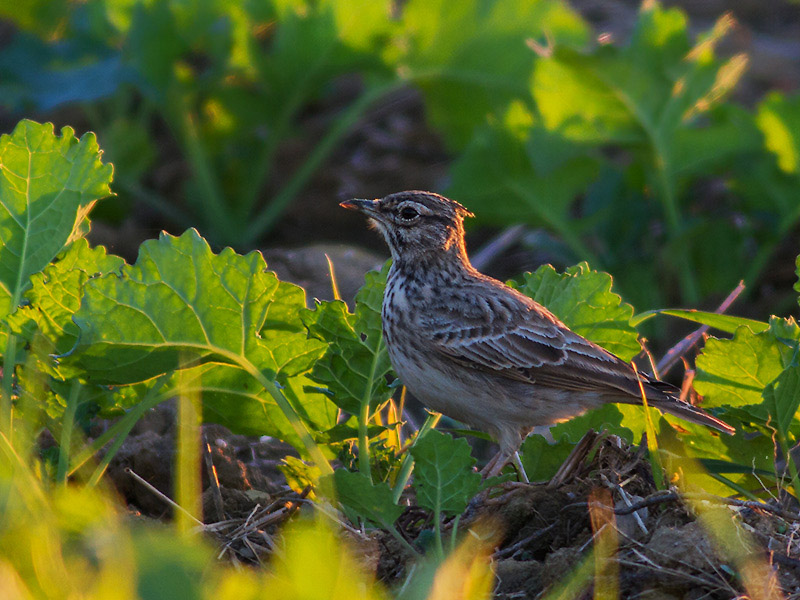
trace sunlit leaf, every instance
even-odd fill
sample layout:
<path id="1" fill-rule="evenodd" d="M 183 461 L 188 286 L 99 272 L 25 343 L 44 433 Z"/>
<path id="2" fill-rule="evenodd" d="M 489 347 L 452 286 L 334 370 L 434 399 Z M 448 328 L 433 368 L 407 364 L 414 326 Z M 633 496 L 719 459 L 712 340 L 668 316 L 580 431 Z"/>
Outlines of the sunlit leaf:
<path id="1" fill-rule="evenodd" d="M 391 370 L 388 354 L 382 335 L 381 320 L 381 306 L 388 264 L 379 272 L 366 273 L 366 283 L 357 293 L 355 313 L 350 313 L 342 301 L 324 302 L 317 305 L 313 311 L 302 310 L 302 318 L 311 335 L 330 344 L 323 358 L 315 363 L 311 378 L 327 387 L 334 402 L 343 409 L 353 414 L 358 414 L 363 402 L 369 403 L 372 410 L 389 399 L 393 391 L 388 385 L 386 376 Z"/>
<path id="2" fill-rule="evenodd" d="M 704 398 L 704 407 L 731 406 L 737 407 L 760 404 L 764 388 L 783 371 L 782 344 L 766 332 L 757 334 L 745 326 L 738 328 L 733 339 L 729 340 L 713 338 L 708 339 L 702 353 L 697 359 L 697 375 L 694 381 L 694 387 Z"/>
<path id="3" fill-rule="evenodd" d="M 110 194 L 109 184 L 112 177 L 112 166 L 103 164 L 100 159 L 101 154 L 94 135 L 90 133 L 77 140 L 71 128 L 63 128 L 60 137 L 54 134 L 52 125 L 22 120 L 12 133 L 0 136 L 0 204 L 4 208 L 0 221 L 0 318 L 13 311 L 30 285 L 30 276 L 43 270 L 69 242 L 85 233 L 85 217 L 95 201 Z"/>
<path id="4" fill-rule="evenodd" d="M 612 292 L 612 277 L 606 273 L 591 270 L 585 262 L 567 269 L 562 275 L 549 265 L 542 266 L 536 272 L 525 274 L 523 283 L 518 289 L 549 309 L 572 330 L 603 347 L 624 360 L 631 360 L 641 349 L 638 340 L 638 333 L 631 323 L 634 307 L 623 302 L 620 296 Z"/>

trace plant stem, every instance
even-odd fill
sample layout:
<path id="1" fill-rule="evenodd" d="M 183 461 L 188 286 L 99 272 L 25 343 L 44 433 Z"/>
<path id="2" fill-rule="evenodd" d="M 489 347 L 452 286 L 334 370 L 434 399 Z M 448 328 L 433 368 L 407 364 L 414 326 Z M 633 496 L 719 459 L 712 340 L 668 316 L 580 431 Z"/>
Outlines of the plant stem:
<path id="1" fill-rule="evenodd" d="M 598 269 L 603 266 L 599 257 L 586 246 L 572 228 L 558 215 L 549 210 L 546 204 L 533 197 L 527 188 L 509 179 L 505 185 L 514 193 L 524 200 L 540 219 L 561 237 L 579 260 L 587 260 L 593 268 Z"/>
<path id="2" fill-rule="evenodd" d="M 13 380 L 16 364 L 16 336 L 11 333 L 10 326 L 6 325 L 5 332 L 7 337 L 6 350 L 3 356 L 2 396 L 0 398 L 0 432 L 5 433 L 8 438 L 10 443 L 13 443 L 13 436 L 12 432 L 13 424 L 13 410 L 12 406 L 13 384 Z M 12 307 L 17 306 L 14 303 Z"/>
<path id="3" fill-rule="evenodd" d="M 392 81 L 391 83 L 373 87 L 368 90 L 351 105 L 336 121 L 315 147 L 311 154 L 263 210 L 252 221 L 241 237 L 240 244 L 245 245 L 251 244 L 270 230 L 289 204 L 295 197 L 322 163 L 330 154 L 339 140 L 361 116 L 365 109 L 379 98 L 400 86 L 402 82 Z"/>
<path id="4" fill-rule="evenodd" d="M 451 532 L 450 547 L 450 552 L 455 551 L 456 547 L 457 540 L 458 526 L 462 515 L 460 514 L 455 517 L 453 523 Z"/>
<path id="5" fill-rule="evenodd" d="M 413 457 L 408 451 L 405 456 L 393 490 L 393 500 L 395 504 L 398 504 L 410 476 L 414 461 Z M 441 417 L 440 413 L 429 412 L 427 417 L 420 428 L 412 446 L 429 430 L 436 426 Z"/>
<path id="6" fill-rule="evenodd" d="M 358 417 L 358 451 L 359 471 L 366 476 L 372 484 L 372 481 L 369 456 L 368 422 L 369 418 L 369 401 L 362 401 Z"/>
<path id="7" fill-rule="evenodd" d="M 79 394 L 81 385 L 76 377 L 71 383 L 70 392 L 64 414 L 62 424 L 61 438 L 59 444 L 59 453 L 56 480 L 62 484 L 66 484 L 69 468 L 69 460 L 71 445 L 72 432 L 74 428 L 75 416 L 77 411 Z"/>
<path id="8" fill-rule="evenodd" d="M 184 151 L 199 182 L 198 188 L 201 194 L 203 215 L 209 228 L 209 234 L 213 231 L 217 240 L 230 243 L 238 239 L 239 228 L 231 222 L 229 209 L 226 205 L 224 195 L 209 157 L 198 132 L 195 118 L 186 102 L 181 100 L 179 109 L 180 113 L 175 121 L 181 124 Z"/>
<path id="9" fill-rule="evenodd" d="M 252 363 L 243 356 L 220 348 L 217 352 L 241 367 L 257 380 L 267 392 L 271 395 L 299 438 L 313 461 L 320 470 L 322 476 L 333 474 L 333 469 L 310 434 L 307 427 L 302 421 L 294 408 L 281 391 L 277 383 L 269 379 Z"/>
<path id="10" fill-rule="evenodd" d="M 437 555 L 440 561 L 444 559 L 445 556 L 442 538 L 441 525 L 441 515 L 440 502 L 437 501 L 434 510 L 434 527 L 436 550 Z"/>
<path id="11" fill-rule="evenodd" d="M 174 395 L 174 391 L 171 389 L 159 394 L 164 382 L 172 375 L 169 373 L 161 376 L 147 392 L 142 400 L 135 405 L 118 421 L 90 444 L 84 448 L 78 456 L 72 461 L 68 475 L 72 475 L 113 438 L 113 443 L 106 452 L 88 480 L 88 486 L 95 486 L 131 430 L 145 412 Z"/>

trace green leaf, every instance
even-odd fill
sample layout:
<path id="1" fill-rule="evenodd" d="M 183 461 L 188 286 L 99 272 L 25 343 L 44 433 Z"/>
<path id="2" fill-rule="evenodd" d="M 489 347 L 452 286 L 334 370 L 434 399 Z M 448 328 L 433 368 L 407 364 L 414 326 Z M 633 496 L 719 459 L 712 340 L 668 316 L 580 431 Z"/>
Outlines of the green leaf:
<path id="1" fill-rule="evenodd" d="M 800 94 L 789 99 L 777 92 L 772 92 L 759 104 L 756 122 L 764 136 L 766 148 L 776 156 L 778 166 L 783 172 L 796 174 L 800 173 Z"/>
<path id="2" fill-rule="evenodd" d="M 387 529 L 391 528 L 404 509 L 394 503 L 392 491 L 386 482 L 373 484 L 367 476 L 361 473 L 347 471 L 346 469 L 337 469 L 332 476 L 336 491 L 337 499 L 344 505 L 366 520 Z"/>
<path id="3" fill-rule="evenodd" d="M 84 235 L 86 228 L 86 215 L 96 200 L 109 195 L 113 167 L 100 161 L 101 154 L 94 134 L 88 132 L 79 141 L 71 128 L 63 127 L 60 138 L 55 135 L 52 124 L 40 124 L 23 119 L 11 133 L 0 136 L 0 204 L 4 208 L 0 219 L 0 318 L 5 317 L 17 307 L 25 290 L 30 287 L 30 277 L 44 269 L 70 241 Z"/>
<path id="4" fill-rule="evenodd" d="M 769 324 L 764 322 L 746 318 L 691 309 L 659 309 L 637 314 L 632 321 L 637 326 L 641 323 L 657 315 L 666 315 L 680 318 L 709 326 L 724 332 L 732 334 L 740 327 L 748 327 L 752 332 L 757 333 L 765 331 L 769 328 Z"/>
<path id="5" fill-rule="evenodd" d="M 457 159 L 452 169 L 452 181 L 447 191 L 448 195 L 459 200 L 476 212 L 482 222 L 497 224 L 523 222 L 539 226 L 544 225 L 562 237 L 578 259 L 591 259 L 592 253 L 584 246 L 570 210 L 575 198 L 597 177 L 599 163 L 594 157 L 578 156 L 554 136 L 547 137 L 529 108 L 521 101 L 514 101 L 500 118 L 492 118 L 488 124 L 478 129 L 463 153 Z M 540 152 L 543 144 L 552 149 L 559 159 L 547 158 L 551 154 Z"/>
<path id="6" fill-rule="evenodd" d="M 28 303 L 12 314 L 8 320 L 14 333 L 31 341 L 36 330 L 40 331 L 53 345 L 47 351 L 54 354 L 65 354 L 75 345 L 79 332 L 78 328 L 72 320 L 72 316 L 79 309 L 84 285 L 91 278 L 119 270 L 125 262 L 122 258 L 107 254 L 105 247 L 90 248 L 86 239 L 82 238 L 74 242 L 40 273 L 31 276 L 32 286 L 24 295 Z"/>
<path id="7" fill-rule="evenodd" d="M 532 273 L 526 273 L 522 285 L 516 286 L 521 291 L 549 309 L 571 329 L 577 333 L 598 344 L 627 362 L 641 350 L 638 340 L 638 333 L 631 323 L 634 307 L 623 302 L 620 296 L 612 292 L 612 278 L 609 274 L 591 270 L 587 263 L 579 263 L 559 275 L 551 265 L 544 265 Z"/>
<path id="8" fill-rule="evenodd" d="M 455 439 L 447 435 L 431 429 L 409 449 L 415 461 L 413 484 L 417 494 L 417 503 L 421 506 L 450 515 L 461 514 L 466 508 L 468 503 L 481 487 L 481 476 L 472 469 L 476 461 L 471 455 L 469 443 L 463 438 Z"/>
<path id="9" fill-rule="evenodd" d="M 163 233 L 159 239 L 145 242 L 134 265 L 123 267 L 119 275 L 114 273 L 87 282 L 82 305 L 73 318 L 80 330 L 80 338 L 70 358 L 96 381 L 116 385 L 139 382 L 197 362 L 220 362 L 234 364 L 246 360 L 273 381 L 281 373 L 290 377 L 307 370 L 322 353 L 324 344 L 306 338 L 298 313 L 304 306 L 304 294 L 301 288 L 278 280 L 274 274 L 267 272 L 263 257 L 256 251 L 242 257 L 228 248 L 216 255 L 194 229 L 177 238 Z"/>
<path id="10" fill-rule="evenodd" d="M 789 440 L 790 427 L 797 418 L 797 412 L 800 405 L 800 364 L 795 357 L 791 364 L 772 382 L 765 387 L 763 394 L 765 406 L 770 416 L 770 424 L 778 433 L 781 440 Z"/>
<path id="11" fill-rule="evenodd" d="M 694 381 L 694 386 L 698 393 L 704 396 L 704 407 L 729 406 L 738 407 L 761 404 L 763 389 L 784 370 L 783 357 L 784 345 L 767 332 L 754 333 L 748 328 L 743 326 L 738 328 L 733 339 L 728 340 L 709 338 L 701 355 L 697 357 L 697 374 Z"/>
<path id="12" fill-rule="evenodd" d="M 659 445 L 662 450 L 667 449 L 670 453 L 669 459 L 680 465 L 683 456 L 699 460 L 708 466 L 711 473 L 720 473 L 738 485 L 748 489 L 760 491 L 764 484 L 755 477 L 753 473 L 774 473 L 774 450 L 771 438 L 763 435 L 749 436 L 746 440 L 739 434 L 733 436 L 721 435 L 710 430 L 705 426 L 684 421 L 671 416 L 665 417 L 677 427 L 661 428 L 659 439 Z M 714 477 L 699 473 L 693 483 L 700 486 L 707 492 L 726 496 L 731 494 L 731 488 Z M 723 460 L 727 465 L 719 464 Z"/>
<path id="13" fill-rule="evenodd" d="M 163 234 L 159 239 L 143 243 L 136 264 L 87 282 L 81 307 L 73 318 L 80 331 L 78 344 L 62 361 L 79 371 L 88 381 L 113 385 L 135 384 L 178 369 L 189 369 L 172 383 L 178 393 L 195 391 L 203 396 L 204 414 L 236 431 L 274 435 L 300 447 L 298 437 L 303 438 L 292 416 L 296 412 L 307 422 L 326 429 L 335 423 L 334 409 L 322 393 L 307 390 L 309 381 L 303 376 L 326 349 L 322 342 L 308 339 L 298 313 L 306 304 L 303 290 L 268 273 L 262 256 L 256 251 L 242 257 L 228 248 L 214 255 L 205 241 L 192 229 L 178 238 Z"/>
<path id="14" fill-rule="evenodd" d="M 311 376 L 315 381 L 327 387 L 334 402 L 344 410 L 353 414 L 358 414 L 363 403 L 368 402 L 372 410 L 381 405 L 391 397 L 393 390 L 388 386 L 386 377 L 391 371 L 391 365 L 382 335 L 381 314 L 382 297 L 389 266 L 388 262 L 380 272 L 367 272 L 365 285 L 360 289 L 356 297 L 355 313 L 350 313 L 342 301 L 324 302 L 317 305 L 313 311 L 303 310 L 301 316 L 311 335 L 318 340 L 330 342 L 324 357 L 315 363 Z"/>
<path id="15" fill-rule="evenodd" d="M 403 41 L 403 72 L 423 90 L 431 120 L 443 131 L 451 147 L 460 148 L 468 142 L 476 125 L 484 122 L 486 115 L 502 110 L 513 98 L 523 96 L 531 69 L 537 57 L 525 44 L 531 39 L 552 43 L 582 45 L 589 39 L 589 28 L 565 2 L 549 0 L 511 0 L 488 3 L 478 0 L 464 0 L 456 3 L 445 0 L 411 0 L 403 6 L 402 30 L 406 37 Z"/>
<path id="16" fill-rule="evenodd" d="M 520 457 L 526 473 L 530 481 L 544 481 L 552 478 L 576 445 L 565 437 L 554 443 L 550 443 L 546 438 L 537 434 L 531 434 L 524 441 L 520 449 Z"/>

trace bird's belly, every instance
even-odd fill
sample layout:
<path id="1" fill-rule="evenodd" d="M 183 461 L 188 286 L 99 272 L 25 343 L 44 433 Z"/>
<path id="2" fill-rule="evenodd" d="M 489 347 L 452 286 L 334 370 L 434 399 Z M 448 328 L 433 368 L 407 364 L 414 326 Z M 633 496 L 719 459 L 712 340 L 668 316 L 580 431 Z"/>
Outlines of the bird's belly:
<path id="1" fill-rule="evenodd" d="M 390 343 L 389 352 L 394 370 L 411 393 L 427 407 L 476 428 L 487 431 L 501 442 L 510 444 L 512 439 L 519 440 L 520 433 L 539 425 L 548 425 L 568 419 L 602 403 L 599 398 L 511 380 L 479 370 L 466 368 L 436 354 L 417 351 L 399 353 Z"/>

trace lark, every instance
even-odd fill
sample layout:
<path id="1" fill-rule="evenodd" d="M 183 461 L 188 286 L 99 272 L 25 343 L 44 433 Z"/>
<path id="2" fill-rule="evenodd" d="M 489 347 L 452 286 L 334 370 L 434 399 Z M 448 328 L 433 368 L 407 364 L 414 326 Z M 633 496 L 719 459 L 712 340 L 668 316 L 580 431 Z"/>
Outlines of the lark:
<path id="1" fill-rule="evenodd" d="M 382 305 L 383 332 L 393 368 L 406 388 L 430 409 L 489 433 L 501 446 L 495 473 L 514 457 L 523 439 L 534 427 L 563 421 L 606 403 L 642 404 L 642 389 L 651 407 L 732 435 L 734 428 L 680 398 L 680 389 L 635 370 L 633 366 L 576 333 L 540 304 L 501 282 L 477 271 L 470 263 L 465 247 L 463 219 L 474 215 L 461 204 L 437 194 L 420 191 L 404 191 L 375 200 L 357 199 L 341 202 L 341 206 L 363 212 L 384 237 L 393 256 Z"/>

